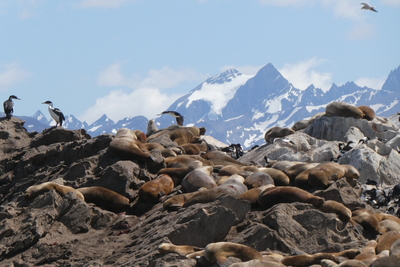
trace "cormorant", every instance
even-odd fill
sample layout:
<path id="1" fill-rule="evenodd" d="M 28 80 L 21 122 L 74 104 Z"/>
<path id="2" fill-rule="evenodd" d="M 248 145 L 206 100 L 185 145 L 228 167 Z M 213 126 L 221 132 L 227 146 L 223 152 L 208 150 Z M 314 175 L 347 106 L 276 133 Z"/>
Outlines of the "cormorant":
<path id="1" fill-rule="evenodd" d="M 56 126 L 58 126 L 58 123 L 61 127 L 64 120 L 65 122 L 65 118 L 63 114 L 58 108 L 54 108 L 53 105 L 54 104 L 50 101 L 47 101 L 42 103 L 43 104 L 47 104 L 49 105 L 48 109 L 51 116 L 56 122 Z"/>
<path id="2" fill-rule="evenodd" d="M 179 126 L 183 126 L 184 116 L 183 116 L 179 113 L 175 111 L 165 111 L 160 114 L 157 115 L 160 115 L 167 114 L 172 116 L 176 118 L 176 121 Z"/>
<path id="3" fill-rule="evenodd" d="M 6 118 L 9 119 L 12 117 L 13 110 L 14 104 L 15 103 L 11 100 L 14 99 L 22 100 L 17 97 L 18 96 L 12 95 L 10 95 L 8 100 L 4 101 L 3 105 L 4 109 L 4 113 L 6 114 Z"/>

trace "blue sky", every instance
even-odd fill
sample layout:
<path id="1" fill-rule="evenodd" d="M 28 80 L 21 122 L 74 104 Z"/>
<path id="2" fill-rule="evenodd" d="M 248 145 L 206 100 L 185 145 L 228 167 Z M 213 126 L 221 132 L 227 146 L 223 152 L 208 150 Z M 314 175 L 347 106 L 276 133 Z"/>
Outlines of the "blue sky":
<path id="1" fill-rule="evenodd" d="M 334 83 L 339 84 L 352 81 L 379 90 L 390 71 L 400 66 L 400 0 L 376 0 L 368 2 L 377 8 L 377 13 L 361 9 L 360 1 L 348 0 L 75 0 L 65 1 L 43 0 L 0 0 L 0 32 L 1 36 L 0 57 L 0 93 L 5 101 L 11 93 L 17 95 L 22 101 L 15 100 L 15 115 L 33 115 L 39 108 L 48 118 L 47 105 L 40 104 L 49 99 L 66 114 L 72 114 L 90 124 L 104 114 L 116 121 L 125 117 L 143 115 L 152 119 L 180 96 L 188 92 L 209 77 L 233 67 L 246 74 L 253 75 L 263 66 L 271 62 L 296 88 L 304 89 L 311 84 L 326 90 Z"/>

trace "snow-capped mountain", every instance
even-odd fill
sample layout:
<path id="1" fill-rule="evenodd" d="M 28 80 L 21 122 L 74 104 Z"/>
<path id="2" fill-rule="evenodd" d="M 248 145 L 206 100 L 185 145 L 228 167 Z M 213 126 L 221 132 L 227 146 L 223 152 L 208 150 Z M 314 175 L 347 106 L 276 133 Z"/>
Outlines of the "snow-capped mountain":
<path id="1" fill-rule="evenodd" d="M 264 143 L 264 132 L 274 126 L 291 126 L 298 121 L 324 111 L 327 104 L 333 101 L 342 101 L 357 105 L 367 105 L 372 107 L 379 116 L 390 116 L 400 111 L 400 67 L 392 71 L 389 75 L 381 90 L 376 90 L 366 87 L 361 87 L 351 81 L 339 86 L 335 84 L 326 92 L 311 85 L 305 90 L 296 89 L 272 64 L 266 64 L 255 76 L 245 75 L 234 69 L 227 70 L 206 80 L 188 93 L 175 101 L 168 109 L 178 112 L 184 116 L 184 125 L 206 126 L 208 134 L 228 144 L 233 143 L 239 143 L 248 148 L 254 145 Z M 104 115 L 91 125 L 81 122 L 72 115 L 68 115 L 64 124 L 66 128 L 72 129 L 85 128 L 91 136 L 96 136 L 103 133 L 115 133 L 120 128 L 139 129 L 146 132 L 148 119 L 142 116 L 125 118 L 115 123 Z M 39 129 L 45 125 L 54 125 L 54 121 L 48 121 L 39 110 L 29 121 L 29 127 Z M 160 129 L 176 123 L 175 118 L 168 115 L 163 115 L 156 118 L 156 124 Z M 39 126 L 33 126 L 32 121 L 36 121 Z"/>

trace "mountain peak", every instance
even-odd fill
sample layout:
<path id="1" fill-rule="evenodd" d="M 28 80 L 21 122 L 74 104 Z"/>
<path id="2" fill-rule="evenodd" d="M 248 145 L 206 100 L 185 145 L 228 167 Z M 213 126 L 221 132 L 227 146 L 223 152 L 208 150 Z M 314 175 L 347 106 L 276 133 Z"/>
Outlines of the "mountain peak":
<path id="1" fill-rule="evenodd" d="M 239 70 L 233 69 L 229 69 L 225 71 L 210 78 L 205 81 L 206 83 L 213 84 L 222 84 L 226 82 L 230 82 L 235 78 L 243 74 L 238 71 Z"/>

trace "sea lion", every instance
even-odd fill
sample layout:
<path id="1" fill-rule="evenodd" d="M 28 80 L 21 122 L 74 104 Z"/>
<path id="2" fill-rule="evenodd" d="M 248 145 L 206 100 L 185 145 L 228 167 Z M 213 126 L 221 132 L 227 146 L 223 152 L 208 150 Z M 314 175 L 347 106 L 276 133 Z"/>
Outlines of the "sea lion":
<path id="1" fill-rule="evenodd" d="M 363 118 L 364 114 L 359 108 L 348 103 L 336 101 L 329 103 L 326 107 L 326 115 L 329 116 L 351 117 L 356 118 L 354 119 L 359 119 Z"/>
<path id="2" fill-rule="evenodd" d="M 211 202 L 215 200 L 219 197 L 226 194 L 231 196 L 238 197 L 242 194 L 247 191 L 247 187 L 243 184 L 244 178 L 239 175 L 232 175 L 222 184 L 214 188 L 197 192 L 184 203 L 183 207 L 188 207 L 195 204 L 200 203 L 207 203 Z"/>
<path id="3" fill-rule="evenodd" d="M 357 179 L 361 176 L 358 171 L 354 166 L 345 164 L 340 164 L 333 162 L 323 163 L 309 170 L 308 179 L 309 186 L 320 187 L 324 189 L 343 177 Z"/>
<path id="4" fill-rule="evenodd" d="M 396 230 L 395 230 L 385 233 L 377 238 L 377 241 L 378 243 L 376 247 L 376 253 L 378 254 L 385 250 L 390 250 L 390 249 L 392 245 L 396 240 L 400 239 L 400 232 Z"/>
<path id="5" fill-rule="evenodd" d="M 170 157 L 165 159 L 165 163 L 167 168 L 178 168 L 185 167 L 192 163 L 192 162 L 196 160 L 202 162 L 203 165 L 212 166 L 213 166 L 212 162 L 205 159 L 200 156 L 196 155 L 178 155 L 174 157 Z"/>
<path id="6" fill-rule="evenodd" d="M 158 248 L 159 253 L 164 254 L 172 253 L 176 253 L 182 256 L 186 256 L 187 255 L 195 252 L 204 250 L 204 248 L 200 248 L 195 246 L 185 245 L 175 245 L 171 243 L 163 243 L 159 245 Z"/>
<path id="7" fill-rule="evenodd" d="M 266 131 L 264 138 L 267 143 L 271 143 L 272 141 L 272 139 L 277 138 L 284 137 L 291 134 L 295 133 L 295 131 L 289 128 L 285 127 L 275 126 Z"/>
<path id="8" fill-rule="evenodd" d="M 389 257 L 385 257 L 379 258 L 373 262 L 372 263 L 369 267 L 398 267 L 399 265 L 399 258 L 391 256 L 387 256 Z"/>
<path id="9" fill-rule="evenodd" d="M 386 219 L 381 221 L 380 222 L 380 227 L 379 232 L 381 233 L 385 233 L 394 230 L 400 231 L 400 224 L 397 222 L 391 219 Z"/>
<path id="10" fill-rule="evenodd" d="M 305 162 L 293 161 L 288 161 L 284 160 L 286 161 L 278 161 L 272 164 L 271 168 L 281 170 L 279 171 L 283 171 L 288 168 L 297 164 L 300 164 Z"/>
<path id="11" fill-rule="evenodd" d="M 240 162 L 227 155 L 223 152 L 219 151 L 211 151 L 201 156 L 203 157 L 203 158 L 212 162 L 214 166 L 215 165 L 225 165 L 223 166 L 230 165 L 245 166 L 246 164 Z"/>
<path id="12" fill-rule="evenodd" d="M 272 168 L 266 168 L 262 167 L 264 168 L 259 168 L 258 171 L 269 175 L 274 181 L 275 186 L 285 186 L 290 184 L 290 179 L 285 173 L 278 169 Z"/>
<path id="13" fill-rule="evenodd" d="M 134 160 L 145 161 L 150 157 L 150 153 L 146 150 L 142 143 L 138 140 L 137 135 L 132 130 L 124 128 L 120 128 L 117 132 L 114 138 L 110 143 L 108 149 L 111 154 L 122 159 Z"/>
<path id="14" fill-rule="evenodd" d="M 226 165 L 221 168 L 218 173 L 218 176 L 230 176 L 234 174 L 237 174 L 243 171 L 244 170 L 240 167 L 239 166 L 230 164 L 231 165 Z"/>
<path id="15" fill-rule="evenodd" d="M 309 120 L 299 120 L 301 121 L 297 121 L 292 127 L 292 130 L 297 131 L 307 128 L 310 125 Z"/>
<path id="16" fill-rule="evenodd" d="M 147 127 L 147 129 L 146 136 L 148 137 L 152 134 L 158 130 L 158 128 L 155 123 L 154 120 L 149 120 Z"/>
<path id="17" fill-rule="evenodd" d="M 363 112 L 363 119 L 365 119 L 369 121 L 372 121 L 375 117 L 375 112 L 371 107 L 363 105 L 357 107 Z"/>
<path id="18" fill-rule="evenodd" d="M 201 192 L 199 191 L 208 190 L 205 188 L 200 188 L 198 191 L 189 193 L 186 193 L 175 195 L 166 200 L 163 204 L 163 209 L 165 210 L 172 211 L 180 209 L 188 199 L 192 197 L 196 192 Z"/>
<path id="19" fill-rule="evenodd" d="M 316 254 L 309 255 L 311 254 L 307 254 L 292 256 L 287 256 L 283 258 L 281 262 L 286 266 L 299 266 L 301 267 L 306 266 L 310 266 L 314 264 L 320 264 L 321 260 L 326 259 L 328 259 L 337 263 L 339 263 L 340 262 L 338 258 L 332 255 L 332 253 L 316 253 Z"/>
<path id="20" fill-rule="evenodd" d="M 390 252 L 390 256 L 394 256 L 400 258 L 400 239 L 398 239 L 391 245 Z"/>
<path id="21" fill-rule="evenodd" d="M 354 258 L 365 263 L 370 263 L 377 259 L 376 251 L 375 251 L 377 244 L 378 243 L 374 240 L 371 240 L 366 243 L 366 244 L 360 251 L 361 253 Z"/>
<path id="22" fill-rule="evenodd" d="M 352 210 L 352 220 L 359 224 L 366 230 L 375 235 L 379 234 L 380 224 L 380 223 L 373 212 L 369 210 L 361 208 L 357 208 L 359 209 Z"/>
<path id="23" fill-rule="evenodd" d="M 286 186 L 281 186 L 277 187 L 269 188 L 260 193 L 258 201 L 259 205 L 265 209 L 268 209 L 277 204 L 282 203 L 288 203 L 297 202 L 308 203 L 318 207 L 322 206 L 324 202 L 324 198 L 316 196 L 302 189 L 296 187 Z"/>
<path id="24" fill-rule="evenodd" d="M 218 242 L 216 243 L 211 243 L 206 246 L 204 250 L 203 254 L 206 260 L 212 264 L 215 263 L 222 265 L 226 262 L 227 257 L 234 257 L 239 259 L 242 261 L 249 261 L 254 259 L 263 260 L 261 253 L 254 249 L 248 246 L 236 243 L 230 242 Z M 188 258 L 194 258 L 202 254 L 196 252 L 191 254 L 187 255 Z"/>
<path id="25" fill-rule="evenodd" d="M 258 200 L 260 193 L 265 189 L 274 187 L 274 185 L 272 184 L 268 184 L 255 188 L 253 188 L 241 194 L 238 198 L 244 200 L 248 201 L 251 204 L 252 208 L 259 207 Z"/>
<path id="26" fill-rule="evenodd" d="M 197 191 L 199 189 L 203 187 L 209 189 L 216 187 L 217 185 L 215 181 L 211 175 L 213 168 L 212 166 L 204 166 L 202 167 L 196 168 L 196 169 L 188 173 L 183 179 L 181 183 L 182 187 L 183 190 L 188 193 Z"/>
<path id="27" fill-rule="evenodd" d="M 200 155 L 200 151 L 201 152 L 199 147 L 195 144 L 191 143 L 186 143 L 188 144 L 182 144 L 180 147 L 184 150 L 185 154 L 190 155 Z"/>
<path id="28" fill-rule="evenodd" d="M 385 213 L 379 212 L 381 213 L 375 213 L 375 217 L 381 222 L 381 221 L 389 219 L 396 222 L 400 224 L 400 218 L 397 217 L 393 215 Z"/>
<path id="29" fill-rule="evenodd" d="M 321 163 L 299 163 L 294 165 L 293 165 L 283 170 L 283 171 L 289 178 L 292 184 L 294 181 L 297 175 L 304 171 L 308 170 L 315 167 L 319 165 Z"/>
<path id="30" fill-rule="evenodd" d="M 25 197 L 30 198 L 32 198 L 38 195 L 51 190 L 54 190 L 62 196 L 71 191 L 76 193 L 77 197 L 83 200 L 85 200 L 85 198 L 83 194 L 75 189 L 69 186 L 62 185 L 54 182 L 47 182 L 37 185 L 30 186 L 25 192 Z"/>
<path id="31" fill-rule="evenodd" d="M 132 130 L 136 137 L 137 137 L 137 141 L 138 140 L 142 143 L 147 143 L 147 139 L 146 135 L 143 131 L 139 130 Z"/>
<path id="32" fill-rule="evenodd" d="M 155 179 L 147 182 L 141 186 L 138 193 L 139 201 L 144 202 L 154 203 L 158 203 L 161 196 L 167 195 L 173 190 L 174 186 L 173 180 L 172 179 L 169 175 L 165 174 L 161 174 Z"/>
<path id="33" fill-rule="evenodd" d="M 129 199 L 113 191 L 103 187 L 95 186 L 90 187 L 81 187 L 76 190 L 80 192 L 85 196 L 85 201 L 89 203 L 93 203 L 97 206 L 104 207 L 109 210 L 116 210 L 125 208 L 129 207 Z"/>
<path id="34" fill-rule="evenodd" d="M 182 181 L 185 176 L 190 172 L 203 165 L 201 161 L 195 160 L 191 162 L 188 166 L 176 168 L 163 168 L 158 171 L 158 174 L 166 174 L 170 176 L 173 179 L 174 183 L 174 187 L 181 184 Z"/>
<path id="35" fill-rule="evenodd" d="M 351 210 L 349 209 L 341 203 L 338 202 L 333 200 L 325 200 L 325 202 L 318 208 L 325 213 L 333 213 L 337 214 L 340 220 L 346 222 L 350 221 L 352 214 Z"/>
<path id="36" fill-rule="evenodd" d="M 254 259 L 256 260 L 252 260 L 244 262 L 237 262 L 230 265 L 228 266 L 231 267 L 286 267 L 282 263 L 274 261 L 271 261 L 263 259 L 262 261 L 260 260 Z"/>
<path id="37" fill-rule="evenodd" d="M 181 129 L 176 129 L 172 131 L 169 135 L 170 135 L 170 139 L 175 142 L 180 146 L 188 143 L 194 138 L 194 134 L 188 129 L 184 128 L 179 128 Z"/>
<path id="38" fill-rule="evenodd" d="M 261 172 L 255 172 L 253 173 L 245 179 L 244 183 L 249 189 L 258 187 L 269 184 L 275 185 L 274 181 L 271 176 L 265 173 Z"/>

